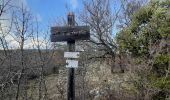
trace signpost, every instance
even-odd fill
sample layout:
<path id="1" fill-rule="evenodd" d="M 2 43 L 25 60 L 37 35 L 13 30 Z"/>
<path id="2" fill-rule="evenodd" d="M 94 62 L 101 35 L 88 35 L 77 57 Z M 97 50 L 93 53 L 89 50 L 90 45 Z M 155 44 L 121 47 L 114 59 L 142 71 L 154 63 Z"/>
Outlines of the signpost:
<path id="1" fill-rule="evenodd" d="M 62 26 L 64 27 L 59 26 L 51 27 L 51 42 L 58 42 L 67 41 L 69 52 L 65 52 L 64 57 L 69 58 L 77 58 L 79 57 L 79 53 L 78 52 L 74 52 L 75 50 L 75 41 L 78 40 L 88 40 L 90 37 L 90 28 L 87 26 L 75 26 L 75 17 L 73 13 L 69 13 L 67 17 L 68 21 L 68 26 Z M 78 61 L 74 60 L 66 60 L 67 65 L 66 66 L 68 69 L 69 67 L 68 80 L 68 86 L 67 99 L 70 100 L 75 100 L 75 85 L 74 72 L 74 68 L 77 68 L 78 66 Z"/>

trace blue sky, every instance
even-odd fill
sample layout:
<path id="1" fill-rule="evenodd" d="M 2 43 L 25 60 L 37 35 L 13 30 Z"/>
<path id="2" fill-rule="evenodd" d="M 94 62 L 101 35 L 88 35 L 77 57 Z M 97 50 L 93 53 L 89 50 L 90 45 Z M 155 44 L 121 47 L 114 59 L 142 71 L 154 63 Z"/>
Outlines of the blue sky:
<path id="1" fill-rule="evenodd" d="M 40 24 L 39 25 L 40 30 L 39 30 L 42 34 L 40 34 L 40 40 L 43 44 L 44 43 L 43 39 L 43 32 L 46 32 L 48 28 L 52 26 L 50 25 L 54 25 L 57 21 L 62 20 L 59 18 L 63 17 L 65 18 L 67 17 L 67 13 L 70 11 L 75 12 L 73 13 L 77 14 L 82 10 L 83 6 L 82 1 L 84 0 L 12 0 L 12 4 L 13 4 L 20 7 L 22 6 L 22 4 L 28 8 L 31 12 L 33 15 L 37 17 Z M 11 48 L 17 48 L 18 46 L 18 42 L 15 41 L 13 37 L 9 36 L 8 35 L 7 39 L 10 43 Z M 118 8 L 119 8 L 120 1 L 114 0 L 112 1 L 117 1 L 111 5 L 113 5 L 112 7 L 117 9 Z M 31 40 L 27 40 L 29 41 L 25 42 L 26 44 L 25 48 L 28 48 L 32 46 L 32 44 Z M 115 34 L 117 30 L 116 30 L 114 26 L 113 30 L 113 34 Z M 5 25 L 9 23 L 5 22 L 4 21 Z M 37 44 L 37 41 L 33 41 L 36 42 Z"/>
<path id="2" fill-rule="evenodd" d="M 45 30 L 49 27 L 46 26 L 50 26 L 56 24 L 54 23 L 60 20 L 60 19 L 64 17 L 65 19 L 67 14 L 70 10 L 71 11 L 75 13 L 81 11 L 83 5 L 82 1 L 84 0 L 23 0 L 27 3 L 26 4 L 34 15 L 38 18 L 40 25 L 40 27 L 44 30 Z M 114 2 L 114 3 L 112 2 L 114 6 L 112 6 L 116 9 L 118 9 L 120 5 L 119 6 L 120 2 L 120 1 L 113 0 Z M 116 30 L 114 27 L 114 33 L 112 34 L 115 34 Z"/>
<path id="3" fill-rule="evenodd" d="M 66 17 L 66 16 L 69 11 L 73 11 L 76 12 L 82 8 L 82 0 L 26 0 L 27 5 L 30 9 L 33 14 L 37 16 L 37 17 L 40 22 L 41 23 L 46 26 L 50 23 L 48 22 L 51 21 L 55 20 L 60 17 Z"/>
<path id="4" fill-rule="evenodd" d="M 39 40 L 32 40 L 31 38 L 26 40 L 25 43 L 24 48 L 33 48 L 33 41 L 35 45 L 36 44 L 41 43 L 41 48 L 45 48 L 46 46 L 46 42 L 48 41 L 44 41 L 45 34 L 44 36 L 43 33 L 49 31 L 49 27 L 48 26 L 52 25 L 50 24 L 55 24 L 55 20 L 56 21 L 60 20 L 58 18 L 64 17 L 66 18 L 69 11 L 77 12 L 78 10 L 82 9 L 82 0 L 12 0 L 11 2 L 14 6 L 21 7 L 24 5 L 24 7 L 28 8 L 32 14 L 32 15 L 37 17 L 40 24 L 39 25 L 39 32 L 42 34 L 39 34 Z M 13 36 L 9 35 L 8 34 L 5 38 L 9 44 L 9 48 L 14 49 L 19 48 L 19 42 L 16 41 Z M 11 18 L 12 14 L 9 10 L 9 13 L 3 13 L 5 14 L 1 17 L 7 18 Z M 2 26 L 3 24 L 5 27 L 10 25 L 10 20 L 6 20 L 2 22 Z M 0 49 L 2 49 L 1 47 L 0 45 Z M 34 22 L 34 19 L 33 20 Z"/>

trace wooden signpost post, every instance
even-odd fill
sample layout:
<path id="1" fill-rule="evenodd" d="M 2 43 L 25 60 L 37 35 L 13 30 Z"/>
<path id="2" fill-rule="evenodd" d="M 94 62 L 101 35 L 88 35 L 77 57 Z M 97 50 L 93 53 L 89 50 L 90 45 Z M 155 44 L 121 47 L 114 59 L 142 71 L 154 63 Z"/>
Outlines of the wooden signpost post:
<path id="1" fill-rule="evenodd" d="M 69 13 L 67 17 L 68 21 L 68 26 L 62 26 L 64 27 L 59 26 L 51 27 L 51 42 L 58 42 L 67 41 L 69 52 L 66 52 L 64 56 L 66 57 L 73 58 L 77 58 L 79 57 L 79 53 L 75 52 L 75 41 L 78 40 L 88 40 L 90 37 L 90 28 L 87 26 L 75 26 L 75 17 L 73 13 Z M 74 68 L 78 67 L 78 61 L 74 60 L 68 60 L 66 61 L 67 63 L 66 67 L 69 68 L 68 79 L 68 86 L 67 99 L 70 100 L 75 100 L 75 85 Z M 76 53 L 73 53 L 74 52 Z"/>

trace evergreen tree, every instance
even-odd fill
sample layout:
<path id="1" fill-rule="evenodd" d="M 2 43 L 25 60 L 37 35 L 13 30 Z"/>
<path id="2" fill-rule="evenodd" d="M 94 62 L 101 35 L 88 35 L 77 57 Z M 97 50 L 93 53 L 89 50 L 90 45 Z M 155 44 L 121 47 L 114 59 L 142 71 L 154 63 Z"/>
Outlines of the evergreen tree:
<path id="1" fill-rule="evenodd" d="M 149 84 L 149 85 L 142 83 L 144 84 L 136 85 L 136 86 L 141 88 L 145 86 L 142 85 L 148 85 L 144 87 L 146 87 L 150 85 L 153 86 L 151 87 L 160 91 L 152 95 L 153 99 L 163 100 L 168 96 L 170 95 L 170 67 L 169 63 L 170 59 L 170 11 L 170 0 L 151 0 L 149 4 L 143 7 L 138 11 L 131 16 L 133 16 L 132 20 L 127 27 L 121 30 L 117 35 L 117 42 L 119 46 L 119 50 L 124 53 L 127 53 L 137 60 L 138 60 L 138 63 L 141 67 L 144 62 L 148 63 L 148 68 L 152 69 L 146 72 L 148 72 L 149 73 L 143 72 L 147 70 L 141 70 L 142 74 L 137 73 L 138 77 L 140 77 L 140 79 L 146 79 Z M 142 76 L 146 76 L 147 77 L 142 77 Z M 144 66 L 146 67 L 146 66 L 147 65 L 143 65 Z"/>

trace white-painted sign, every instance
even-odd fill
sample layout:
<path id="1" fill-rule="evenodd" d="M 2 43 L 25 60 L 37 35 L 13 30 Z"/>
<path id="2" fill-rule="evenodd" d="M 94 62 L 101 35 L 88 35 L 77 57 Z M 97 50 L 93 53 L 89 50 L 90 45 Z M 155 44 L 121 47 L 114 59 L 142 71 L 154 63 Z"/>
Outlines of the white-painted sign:
<path id="1" fill-rule="evenodd" d="M 66 68 L 77 68 L 78 66 L 78 61 L 76 60 L 66 60 Z"/>
<path id="2" fill-rule="evenodd" d="M 67 58 L 79 58 L 79 52 L 64 52 L 64 57 Z"/>

